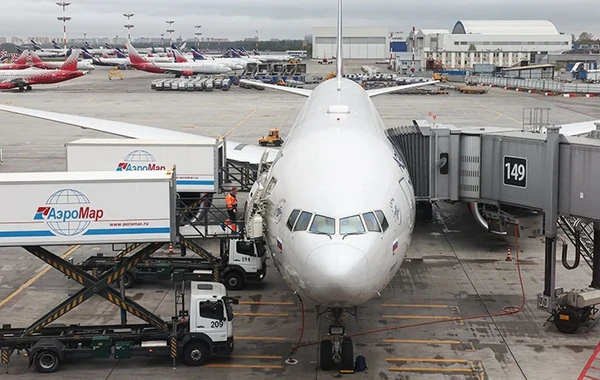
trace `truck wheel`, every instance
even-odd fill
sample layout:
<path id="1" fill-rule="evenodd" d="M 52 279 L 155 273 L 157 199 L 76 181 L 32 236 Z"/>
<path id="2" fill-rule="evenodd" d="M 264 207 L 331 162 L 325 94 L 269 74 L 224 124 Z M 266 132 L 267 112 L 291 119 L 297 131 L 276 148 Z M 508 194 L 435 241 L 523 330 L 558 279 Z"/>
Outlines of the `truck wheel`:
<path id="1" fill-rule="evenodd" d="M 225 274 L 224 279 L 225 285 L 228 290 L 240 290 L 243 288 L 244 282 L 243 276 L 238 272 L 234 271 L 232 271 Z"/>
<path id="2" fill-rule="evenodd" d="M 128 289 L 132 287 L 135 281 L 134 277 L 133 276 L 130 272 L 128 272 L 124 274 L 123 279 L 124 284 L 124 288 Z"/>
<path id="3" fill-rule="evenodd" d="M 191 342 L 186 345 L 184 352 L 184 361 L 186 365 L 191 366 L 200 366 L 204 365 L 209 358 L 210 352 L 205 342 Z"/>
<path id="4" fill-rule="evenodd" d="M 54 372 L 58 368 L 60 361 L 57 353 L 53 351 L 49 350 L 43 350 L 36 354 L 34 361 L 36 371 L 43 373 L 49 373 Z"/>

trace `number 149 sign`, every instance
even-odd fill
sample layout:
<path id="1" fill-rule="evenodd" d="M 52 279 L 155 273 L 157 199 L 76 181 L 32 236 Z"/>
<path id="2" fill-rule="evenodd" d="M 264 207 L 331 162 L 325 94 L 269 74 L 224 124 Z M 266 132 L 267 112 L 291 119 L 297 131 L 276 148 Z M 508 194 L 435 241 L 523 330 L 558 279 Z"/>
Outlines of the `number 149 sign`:
<path id="1" fill-rule="evenodd" d="M 525 188 L 527 187 L 527 159 L 525 158 L 509 156 L 504 156 L 503 165 L 504 163 L 503 177 L 503 181 L 504 185 L 512 186 L 516 187 Z"/>

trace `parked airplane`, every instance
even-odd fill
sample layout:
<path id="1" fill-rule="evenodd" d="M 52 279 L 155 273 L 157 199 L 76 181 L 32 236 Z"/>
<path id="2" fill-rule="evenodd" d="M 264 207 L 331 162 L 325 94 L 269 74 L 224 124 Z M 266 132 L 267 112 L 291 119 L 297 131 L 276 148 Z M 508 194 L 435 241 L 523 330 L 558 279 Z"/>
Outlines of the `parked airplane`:
<path id="1" fill-rule="evenodd" d="M 258 164 L 270 163 L 270 167 L 260 175 L 250 193 L 244 218 L 248 224 L 260 211 L 265 222 L 264 237 L 276 267 L 291 289 L 317 305 L 318 315 L 330 314 L 333 320 L 329 331 L 334 339 L 321 342 L 319 362 L 322 369 L 330 369 L 335 359 L 341 361 L 343 367 L 353 367 L 353 343 L 345 337 L 343 312 L 354 313 L 359 305 L 378 295 L 399 269 L 411 240 L 415 217 L 414 192 L 402 153 L 396 152 L 385 136 L 383 123 L 371 99 L 375 96 L 435 83 L 427 82 L 370 90 L 365 90 L 353 81 L 342 77 L 343 60 L 341 43 L 337 50 L 337 78 L 323 82 L 313 90 L 285 87 L 244 80 L 245 83 L 299 95 L 309 98 L 280 150 L 227 141 L 227 158 L 237 161 Z M 4 105 L 0 105 L 0 110 L 58 122 L 129 138 L 150 139 L 184 139 L 196 142 L 212 142 L 213 138 L 164 129 Z M 563 125 L 562 134 L 582 134 L 596 129 L 593 122 Z M 337 41 L 342 41 L 341 0 L 339 0 Z M 353 183 L 339 192 L 340 183 Z"/>
<path id="2" fill-rule="evenodd" d="M 86 73 L 77 70 L 77 63 L 80 52 L 76 49 L 72 53 L 59 69 L 55 70 L 47 70 L 35 68 L 31 68 L 22 70 L 0 70 L 0 89 L 6 89 L 19 88 L 20 91 L 31 90 L 31 85 L 56 83 L 61 82 L 79 77 Z"/>
<path id="3" fill-rule="evenodd" d="M 221 64 L 214 62 L 172 62 L 168 63 L 160 62 L 151 62 L 142 57 L 131 44 L 129 41 L 127 47 L 131 64 L 136 69 L 153 73 L 170 73 L 175 74 L 178 76 L 182 75 L 187 76 L 197 74 L 224 74 L 230 72 L 231 69 Z"/>
<path id="4" fill-rule="evenodd" d="M 246 67 L 238 61 L 234 59 L 224 58 L 208 58 L 204 57 L 195 50 L 193 50 L 193 58 L 195 62 L 213 62 L 221 64 L 227 67 L 232 70 L 242 70 Z M 176 62 L 188 62 L 188 59 L 178 50 L 173 50 L 176 60 Z M 198 59 L 195 57 L 199 57 Z"/>
<path id="5" fill-rule="evenodd" d="M 286 54 L 287 55 L 277 55 L 265 54 L 261 54 L 258 50 L 254 49 L 252 53 L 253 54 L 248 54 L 244 49 L 244 53 L 247 53 L 249 57 L 256 58 L 260 60 L 264 63 L 273 62 L 286 62 L 292 59 L 295 59 L 291 56 Z"/>
<path id="6" fill-rule="evenodd" d="M 38 53 L 31 51 L 30 55 L 33 65 L 38 68 L 45 69 L 60 69 L 64 65 L 65 61 L 44 61 L 36 54 Z M 78 61 L 76 67 L 77 70 L 94 70 L 95 66 L 88 60 Z"/>
<path id="7" fill-rule="evenodd" d="M 105 53 L 108 55 L 114 55 L 115 53 L 115 49 L 111 47 L 111 46 L 107 44 L 105 48 L 93 48 L 90 43 L 86 41 L 85 46 L 80 49 L 87 51 L 90 55 L 94 56 L 95 55 L 102 55 Z"/>
<path id="8" fill-rule="evenodd" d="M 52 40 L 53 48 L 42 48 L 37 42 L 32 39 L 30 41 L 32 45 L 32 50 L 37 52 L 39 57 L 56 57 L 63 56 L 67 55 L 64 48 L 60 47 L 56 42 L 57 41 Z"/>
<path id="9" fill-rule="evenodd" d="M 21 70 L 29 68 L 30 66 L 27 62 L 28 54 L 29 56 L 29 52 L 30 51 L 26 50 L 21 52 L 20 56 L 12 63 L 1 63 L 0 66 L 0 70 Z"/>
<path id="10" fill-rule="evenodd" d="M 230 68 L 235 70 L 239 69 L 231 66 L 241 66 L 241 69 L 244 69 L 248 63 L 261 63 L 261 61 L 257 59 L 249 58 L 246 57 L 232 58 L 220 56 L 209 56 L 205 55 L 200 52 L 193 46 L 191 49 L 194 60 L 213 60 L 222 63 L 227 64 L 231 64 Z"/>

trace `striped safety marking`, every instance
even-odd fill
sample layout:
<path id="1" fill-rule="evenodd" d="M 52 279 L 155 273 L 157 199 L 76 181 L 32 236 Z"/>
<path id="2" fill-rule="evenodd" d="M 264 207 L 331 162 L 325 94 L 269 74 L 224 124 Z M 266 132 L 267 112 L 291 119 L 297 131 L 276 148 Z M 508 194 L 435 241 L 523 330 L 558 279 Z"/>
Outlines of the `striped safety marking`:
<path id="1" fill-rule="evenodd" d="M 171 358 L 175 359 L 176 357 L 177 359 L 177 342 L 176 337 L 171 337 Z"/>

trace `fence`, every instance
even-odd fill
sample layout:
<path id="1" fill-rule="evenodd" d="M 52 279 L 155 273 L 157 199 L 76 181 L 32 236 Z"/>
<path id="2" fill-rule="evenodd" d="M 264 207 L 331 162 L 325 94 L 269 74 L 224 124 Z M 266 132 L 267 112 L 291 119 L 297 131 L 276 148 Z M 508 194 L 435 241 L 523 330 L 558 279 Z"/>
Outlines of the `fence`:
<path id="1" fill-rule="evenodd" d="M 468 83 L 486 85 L 494 85 L 500 87 L 520 88 L 526 90 L 534 90 L 542 92 L 565 93 L 600 94 L 600 84 L 574 83 L 564 83 L 546 80 L 536 79 L 522 79 L 499 77 L 475 76 L 469 76 L 465 78 L 465 82 Z"/>

